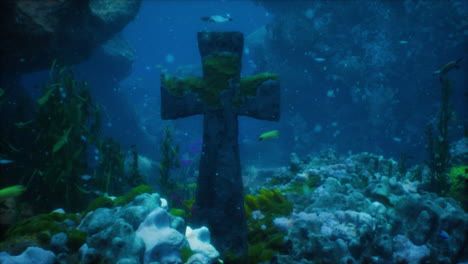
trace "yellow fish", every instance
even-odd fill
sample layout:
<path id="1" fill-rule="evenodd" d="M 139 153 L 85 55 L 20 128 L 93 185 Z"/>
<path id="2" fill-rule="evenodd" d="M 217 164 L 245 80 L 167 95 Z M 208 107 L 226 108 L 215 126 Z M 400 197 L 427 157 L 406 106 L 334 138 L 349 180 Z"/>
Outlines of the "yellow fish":
<path id="1" fill-rule="evenodd" d="M 273 131 L 266 132 L 260 135 L 259 137 L 259 141 L 264 141 L 274 139 L 278 137 L 279 135 L 279 131 L 277 130 L 271 130 Z"/>
<path id="2" fill-rule="evenodd" d="M 10 198 L 19 196 L 23 192 L 27 189 L 24 186 L 20 185 L 14 185 L 16 186 L 5 187 L 7 188 L 0 189 L 0 201 L 6 200 Z"/>

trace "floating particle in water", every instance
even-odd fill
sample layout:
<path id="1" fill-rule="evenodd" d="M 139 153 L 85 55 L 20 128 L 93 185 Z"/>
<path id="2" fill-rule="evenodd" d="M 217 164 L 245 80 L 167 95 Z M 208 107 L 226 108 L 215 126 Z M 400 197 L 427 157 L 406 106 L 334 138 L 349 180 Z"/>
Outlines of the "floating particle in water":
<path id="1" fill-rule="evenodd" d="M 325 58 L 317 57 L 313 59 L 318 62 L 323 62 L 327 60 Z"/>
<path id="2" fill-rule="evenodd" d="M 308 19 L 312 19 L 313 18 L 315 13 L 313 9 L 309 8 L 305 11 L 305 15 Z"/>
<path id="3" fill-rule="evenodd" d="M 172 63 L 176 60 L 175 59 L 174 55 L 173 55 L 169 53 L 169 54 L 166 55 L 165 60 L 167 63 Z"/>
<path id="4" fill-rule="evenodd" d="M 314 132 L 317 133 L 321 132 L 322 130 L 322 126 L 320 124 L 316 124 L 314 128 Z"/>
<path id="5" fill-rule="evenodd" d="M 408 44 L 408 41 L 404 40 L 400 40 L 399 43 L 403 45 L 406 44 Z"/>
<path id="6" fill-rule="evenodd" d="M 335 95 L 334 94 L 334 90 L 328 90 L 327 93 L 327 97 L 334 97 Z"/>

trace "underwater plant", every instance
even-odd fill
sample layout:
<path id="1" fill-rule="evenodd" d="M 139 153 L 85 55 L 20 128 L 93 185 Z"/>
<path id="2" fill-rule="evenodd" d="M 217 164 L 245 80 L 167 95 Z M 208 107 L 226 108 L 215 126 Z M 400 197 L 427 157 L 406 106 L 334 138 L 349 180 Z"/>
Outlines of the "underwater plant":
<path id="1" fill-rule="evenodd" d="M 450 184 L 450 188 L 448 194 L 451 197 L 461 202 L 462 206 L 465 210 L 468 210 L 468 166 L 456 166 L 451 168 L 449 174 Z"/>
<path id="2" fill-rule="evenodd" d="M 38 108 L 35 118 L 26 128 L 31 130 L 35 136 L 33 153 L 31 153 L 34 171 L 30 177 L 24 180 L 26 186 L 37 198 L 35 207 L 44 210 L 50 210 L 54 208 L 63 208 L 68 211 L 79 211 L 84 209 L 97 190 L 116 195 L 121 195 L 125 191 L 123 182 L 124 174 L 124 155 L 120 144 L 112 138 L 103 138 L 101 131 L 101 123 L 100 106 L 93 102 L 90 93 L 90 88 L 87 82 L 76 80 L 73 71 L 54 60 L 49 74 L 51 82 L 43 86 L 43 96 L 37 100 Z M 95 160 L 98 164 L 95 166 L 90 165 L 89 148 L 95 148 L 99 155 Z M 137 181 L 134 186 L 142 183 Z"/>
<path id="3" fill-rule="evenodd" d="M 36 191 L 38 200 L 49 207 L 48 209 L 62 207 L 68 210 L 79 210 L 85 207 L 87 194 L 79 188 L 81 176 L 87 173 L 86 154 L 87 145 L 91 142 L 96 142 L 100 134 L 100 125 L 99 108 L 92 100 L 89 92 L 90 88 L 86 81 L 80 81 L 76 80 L 72 71 L 54 61 L 49 74 L 52 82 L 43 86 L 43 96 L 37 100 L 38 106 L 37 114 L 32 127 L 36 134 L 33 157 L 34 172 L 28 181 L 28 189 L 33 186 Z"/>
<path id="4" fill-rule="evenodd" d="M 95 178 L 96 189 L 101 190 L 105 192 L 105 194 L 120 195 L 124 192 L 124 187 L 123 183 L 124 175 L 124 155 L 120 145 L 117 141 L 112 138 L 107 138 L 102 140 L 99 140 L 98 145 L 99 152 L 101 153 L 101 158 L 99 166 L 96 173 L 99 176 Z"/>
<path id="5" fill-rule="evenodd" d="M 165 127 L 164 132 L 164 137 L 160 143 L 160 150 L 162 156 L 158 166 L 160 177 L 159 181 L 161 193 L 166 196 L 172 192 L 175 188 L 175 184 L 171 178 L 171 170 L 180 167 L 179 152 L 179 146 L 174 145 L 173 136 L 173 131 L 169 127 Z"/>
<path id="6" fill-rule="evenodd" d="M 137 186 L 143 184 L 144 182 L 139 170 L 139 156 L 136 147 L 136 145 L 132 145 L 130 150 L 131 152 L 132 158 L 132 162 L 130 166 L 130 170 L 131 170 L 129 177 L 130 183 L 128 183 L 132 186 Z"/>
<path id="7" fill-rule="evenodd" d="M 451 92 L 451 88 L 453 84 L 446 75 L 441 75 L 439 79 L 441 84 L 441 104 L 438 115 L 437 132 L 435 135 L 434 130 L 429 124 L 426 131 L 428 156 L 427 165 L 429 167 L 431 178 L 428 186 L 429 190 L 441 194 L 445 194 L 448 190 L 448 174 L 450 159 L 450 148 L 448 140 L 449 123 L 452 118 L 452 106 L 450 102 Z"/>
<path id="8" fill-rule="evenodd" d="M 275 254 L 280 253 L 285 247 L 283 240 L 285 236 L 273 224 L 274 219 L 280 217 L 289 216 L 291 213 L 293 208 L 292 204 L 288 201 L 286 199 L 278 189 L 261 189 L 259 195 L 254 196 L 250 195 L 246 195 L 245 200 L 245 208 L 247 217 L 248 235 L 248 255 L 250 263 L 262 263 L 271 260 Z"/>

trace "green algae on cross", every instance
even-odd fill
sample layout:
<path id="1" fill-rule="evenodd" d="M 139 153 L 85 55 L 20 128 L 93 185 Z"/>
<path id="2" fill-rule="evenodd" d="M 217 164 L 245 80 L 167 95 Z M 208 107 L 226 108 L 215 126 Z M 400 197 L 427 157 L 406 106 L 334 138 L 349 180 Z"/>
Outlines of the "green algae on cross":
<path id="1" fill-rule="evenodd" d="M 222 91 L 230 89 L 230 84 L 239 81 L 236 80 L 240 66 L 240 58 L 236 55 L 228 53 L 216 54 L 208 56 L 203 61 L 203 66 L 204 78 L 190 77 L 181 78 L 164 73 L 161 77 L 162 84 L 169 89 L 170 94 L 178 97 L 183 96 L 187 93 L 194 93 L 208 106 L 213 108 L 220 107 L 221 103 L 220 99 Z M 272 73 L 261 73 L 256 75 L 243 78 L 240 79 L 240 88 L 232 100 L 233 106 L 239 106 L 248 97 L 256 96 L 257 88 L 264 82 L 270 80 L 279 80 L 279 75 Z"/>

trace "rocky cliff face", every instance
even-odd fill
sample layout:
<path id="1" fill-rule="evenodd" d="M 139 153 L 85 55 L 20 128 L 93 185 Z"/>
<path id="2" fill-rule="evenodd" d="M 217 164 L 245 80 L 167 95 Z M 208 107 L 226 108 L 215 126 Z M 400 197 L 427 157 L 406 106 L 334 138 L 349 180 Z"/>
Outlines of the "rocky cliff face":
<path id="1" fill-rule="evenodd" d="M 107 0 L 45 0 L 41 1 L 21 0 L 12 1 L 8 0 L 0 2 L 0 7 L 2 14 L 0 20 L 0 27 L 2 34 L 2 39 L 0 43 L 1 63 L 1 73 L 9 72 L 26 73 L 48 69 L 54 59 L 58 59 L 67 65 L 79 63 L 89 58 L 95 48 L 113 38 L 115 34 L 121 31 L 137 14 L 141 4 L 141 0 L 121 0 L 117 1 Z"/>

